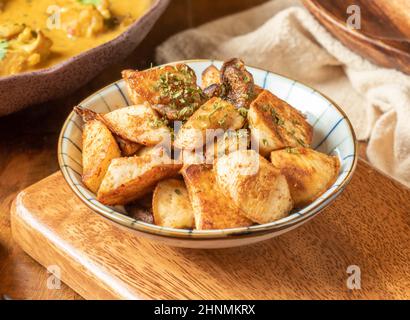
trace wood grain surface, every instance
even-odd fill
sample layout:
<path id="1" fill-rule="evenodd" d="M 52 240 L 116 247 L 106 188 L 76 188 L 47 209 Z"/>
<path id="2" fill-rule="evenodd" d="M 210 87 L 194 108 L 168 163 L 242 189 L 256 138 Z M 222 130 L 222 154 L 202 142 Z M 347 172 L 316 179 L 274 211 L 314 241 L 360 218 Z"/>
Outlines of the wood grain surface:
<path id="1" fill-rule="evenodd" d="M 143 69 L 149 67 L 154 60 L 155 48 L 170 36 L 185 29 L 193 27 L 228 14 L 243 10 L 262 3 L 267 0 L 232 0 L 216 1 L 202 0 L 172 0 L 172 3 L 145 39 L 131 55 L 124 61 L 108 68 L 84 87 L 64 98 L 39 105 L 34 106 L 15 114 L 0 118 L 0 275 L 0 300 L 4 294 L 14 299 L 78 299 L 82 298 L 63 283 L 61 290 L 48 290 L 45 285 L 48 275 L 45 269 L 28 256 L 16 245 L 11 236 L 10 225 L 10 206 L 17 193 L 23 189 L 58 170 L 57 153 L 57 145 L 58 135 L 65 119 L 71 111 L 73 106 L 77 104 L 92 93 L 114 81 L 119 79 L 121 70 L 131 68 Z"/>
<path id="2" fill-rule="evenodd" d="M 62 280 L 83 297 L 89 299 L 312 299 L 410 299 L 410 202 L 410 191 L 379 173 L 361 160 L 351 183 L 337 201 L 311 221 L 297 229 L 273 239 L 246 247 L 214 250 L 202 250 L 173 248 L 143 239 L 88 209 L 72 192 L 59 172 L 28 188 L 19 195 L 12 209 L 12 228 L 14 238 L 23 249 L 44 266 L 54 265 L 60 267 Z M 347 288 L 347 267 L 355 264 L 361 269 L 361 289 L 352 291 Z"/>
<path id="3" fill-rule="evenodd" d="M 368 59 L 377 64 L 389 68 L 394 68 L 410 74 L 410 1 L 406 0 L 337 0 L 330 1 L 325 0 L 302 0 L 309 11 L 336 37 L 349 48 Z M 361 25 L 359 30 L 348 28 L 347 23 L 348 14 L 346 9 L 351 5 L 359 5 L 361 14 Z"/>

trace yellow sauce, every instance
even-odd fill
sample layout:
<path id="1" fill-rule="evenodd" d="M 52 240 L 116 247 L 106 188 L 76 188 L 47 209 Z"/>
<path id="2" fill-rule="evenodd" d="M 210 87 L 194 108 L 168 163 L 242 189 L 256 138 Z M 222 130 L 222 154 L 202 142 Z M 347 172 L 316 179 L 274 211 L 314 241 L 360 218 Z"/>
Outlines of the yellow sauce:
<path id="1" fill-rule="evenodd" d="M 111 19 L 105 19 L 100 15 L 101 21 L 91 18 L 89 20 L 85 19 L 81 23 L 85 24 L 84 29 L 91 29 L 87 24 L 95 23 L 97 31 L 91 34 L 82 32 L 73 35 L 68 32 L 69 27 L 63 26 L 56 27 L 52 15 L 56 8 L 62 8 L 59 21 L 68 24 L 74 21 L 79 25 L 78 21 L 80 16 L 79 12 L 85 8 L 96 13 L 96 6 L 89 4 L 85 4 L 78 0 L 0 0 L 0 27 L 5 25 L 16 24 L 26 26 L 35 31 L 41 31 L 42 35 L 48 38 L 52 41 L 51 47 L 49 45 L 48 53 L 43 55 L 40 61 L 38 56 L 31 57 L 32 65 L 26 63 L 22 69 L 17 72 L 22 72 L 49 67 L 89 49 L 104 43 L 112 39 L 121 33 L 128 27 L 131 22 L 137 20 L 150 6 L 153 0 L 101 0 L 107 2 L 111 18 L 115 18 L 118 23 L 113 25 L 105 22 L 113 21 Z M 10 48 L 0 60 L 0 76 L 8 75 L 16 72 L 11 70 L 10 64 L 14 64 Z M 0 35 L 0 42 L 5 40 Z M 3 8 L 1 11 L 1 2 L 3 2 Z M 100 23 L 104 20 L 104 24 Z"/>

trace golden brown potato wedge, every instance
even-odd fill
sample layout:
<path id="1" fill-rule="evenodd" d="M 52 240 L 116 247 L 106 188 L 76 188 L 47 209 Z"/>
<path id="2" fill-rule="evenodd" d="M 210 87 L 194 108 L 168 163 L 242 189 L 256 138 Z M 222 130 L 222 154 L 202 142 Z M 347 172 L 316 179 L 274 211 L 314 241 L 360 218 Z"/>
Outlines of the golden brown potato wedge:
<path id="1" fill-rule="evenodd" d="M 214 130 L 221 129 L 219 134 L 223 134 L 225 130 L 229 129 L 234 130 L 242 128 L 245 122 L 245 118 L 240 113 L 231 103 L 215 97 L 209 100 L 197 110 L 181 128 L 178 132 L 173 145 L 178 148 L 191 150 L 202 147 L 208 139 L 213 139 L 214 137 L 209 130 L 207 136 L 207 130 L 212 129 Z M 217 131 L 213 132 L 218 135 Z"/>
<path id="2" fill-rule="evenodd" d="M 219 84 L 221 83 L 220 76 L 221 78 L 221 74 L 220 71 L 213 65 L 211 65 L 205 69 L 202 74 L 202 82 L 201 87 L 204 89 L 212 85 L 213 84 Z"/>
<path id="3" fill-rule="evenodd" d="M 157 146 L 145 147 L 141 148 L 136 154 L 138 156 L 150 155 L 157 156 L 169 156 L 170 154 L 169 150 L 162 145 L 155 145 Z"/>
<path id="4" fill-rule="evenodd" d="M 285 176 L 268 161 L 253 150 L 240 150 L 219 158 L 215 164 L 216 180 L 220 189 L 227 193 L 233 202 L 237 206 L 245 213 L 246 217 L 254 222 L 262 224 L 274 221 L 287 216 L 292 209 L 293 205 L 288 185 Z"/>
<path id="5" fill-rule="evenodd" d="M 338 157 L 324 154 L 308 148 L 299 147 L 297 148 L 288 148 L 271 152 L 271 161 L 274 167 L 280 170 L 282 174 L 286 177 L 290 189 L 291 195 L 296 207 L 302 207 L 312 202 L 329 188 L 333 184 L 337 177 L 340 169 L 340 163 Z"/>
<path id="6" fill-rule="evenodd" d="M 172 177 L 176 175 L 182 166 L 173 162 L 173 160 L 166 156 L 160 157 L 156 155 L 148 155 L 150 154 L 139 157 L 137 156 L 125 158 L 117 158 L 112 161 L 97 193 L 97 199 L 102 203 L 108 205 L 121 205 L 126 204 L 138 199 L 148 193 L 151 192 L 157 182 L 163 179 Z"/>
<path id="7" fill-rule="evenodd" d="M 121 73 L 125 81 L 129 95 L 134 104 L 138 104 L 144 101 L 148 101 L 157 111 L 173 120 L 186 120 L 203 102 L 202 90 L 197 86 L 195 72 L 185 64 L 178 64 L 174 66 L 167 66 L 141 71 L 126 70 Z"/>
<path id="8" fill-rule="evenodd" d="M 252 222 L 244 216 L 240 209 L 233 204 L 225 195 L 224 191 L 218 188 L 218 186 L 215 182 L 215 176 L 211 166 L 202 164 L 198 165 L 191 165 L 184 167 L 181 171 L 186 184 L 194 213 L 196 228 L 200 230 L 230 228 L 248 226 L 252 225 Z"/>
<path id="9" fill-rule="evenodd" d="M 114 133 L 112 134 L 116 140 L 121 151 L 122 156 L 131 156 L 135 154 L 138 150 L 142 148 L 142 145 L 122 138 Z M 86 122 L 96 119 L 104 123 L 106 123 L 104 118 L 104 114 L 99 114 L 93 111 L 79 106 L 74 106 L 74 110 L 78 115 L 82 117 L 83 121 Z"/>
<path id="10" fill-rule="evenodd" d="M 120 150 L 113 136 L 106 126 L 101 122 L 97 120 L 92 120 L 85 123 L 82 135 L 83 146 L 82 151 L 82 160 L 83 168 L 82 181 L 92 192 L 96 193 L 107 171 L 109 165 L 112 159 L 117 158 L 121 156 Z"/>
<path id="11" fill-rule="evenodd" d="M 185 229 L 192 229 L 195 227 L 193 210 L 184 181 L 175 179 L 169 179 L 159 182 L 157 185 L 154 192 L 152 206 L 155 224 L 160 226 Z"/>
<path id="12" fill-rule="evenodd" d="M 312 139 L 313 130 L 311 126 L 300 112 L 268 91 L 264 90 L 251 104 L 248 113 L 248 121 L 251 132 L 252 141 L 257 143 L 259 147 L 259 151 L 263 156 L 267 156 L 272 151 L 287 147 L 310 146 Z"/>
<path id="13" fill-rule="evenodd" d="M 104 122 L 113 133 L 125 140 L 139 144 L 150 146 L 152 146 L 169 139 L 171 134 L 169 129 L 164 121 L 162 121 L 155 111 L 145 104 L 141 104 L 118 109 L 103 115 L 99 115 L 103 117 Z"/>

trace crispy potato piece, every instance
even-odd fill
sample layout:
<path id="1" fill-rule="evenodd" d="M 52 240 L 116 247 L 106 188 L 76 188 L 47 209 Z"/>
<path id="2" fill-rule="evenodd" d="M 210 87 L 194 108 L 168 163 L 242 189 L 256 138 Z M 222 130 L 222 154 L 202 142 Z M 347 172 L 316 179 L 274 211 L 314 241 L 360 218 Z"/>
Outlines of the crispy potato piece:
<path id="1" fill-rule="evenodd" d="M 155 111 L 145 104 L 140 104 L 115 110 L 106 114 L 101 115 L 104 122 L 112 132 L 123 139 L 136 143 L 148 146 L 152 146 L 171 138 L 170 137 L 170 130 L 166 125 L 159 117 Z"/>
<path id="2" fill-rule="evenodd" d="M 106 126 L 101 122 L 97 120 L 92 120 L 85 123 L 82 135 L 83 146 L 82 153 L 82 160 L 83 168 L 82 181 L 92 192 L 96 193 L 107 171 L 109 165 L 112 159 L 117 158 L 121 156 L 120 150 L 113 136 Z"/>
<path id="3" fill-rule="evenodd" d="M 202 74 L 202 83 L 201 87 L 204 89 L 214 84 L 220 84 L 221 82 L 221 74 L 219 70 L 213 65 L 211 65 L 205 69 Z"/>
<path id="4" fill-rule="evenodd" d="M 193 229 L 195 225 L 194 220 L 194 213 L 189 199 L 187 190 L 184 181 L 175 179 L 167 179 L 169 180 L 164 180 L 158 183 L 155 189 L 153 199 L 152 206 L 154 218 L 154 222 L 156 225 L 174 228 Z"/>
<path id="5" fill-rule="evenodd" d="M 202 164 L 198 165 L 191 165 L 184 167 L 181 171 L 185 181 L 194 212 L 195 222 L 196 229 L 202 230 L 211 229 L 218 229 L 248 226 L 252 225 L 252 222 L 244 216 L 243 212 L 237 207 L 224 195 L 224 191 L 218 188 L 218 186 L 215 182 L 215 176 L 211 166 Z"/>
<path id="6" fill-rule="evenodd" d="M 215 164 L 216 180 L 220 189 L 227 193 L 235 204 L 245 213 L 246 217 L 254 222 L 262 224 L 274 221 L 287 216 L 291 210 L 293 205 L 288 185 L 285 177 L 268 161 L 259 155 L 253 150 L 241 150 L 229 154 L 218 159 Z"/>
<path id="7" fill-rule="evenodd" d="M 108 205 L 120 205 L 129 203 L 140 198 L 151 191 L 157 182 L 163 179 L 172 177 L 178 173 L 182 165 L 173 163 L 173 160 L 166 156 L 160 157 L 156 155 L 148 155 L 150 154 L 139 157 L 137 156 L 125 158 L 117 158 L 112 161 L 97 193 L 97 199 L 102 203 Z"/>
<path id="8" fill-rule="evenodd" d="M 142 148 L 142 145 L 136 143 L 122 138 L 117 135 L 116 136 L 113 132 L 114 137 L 116 140 L 121 151 L 122 156 L 131 156 L 135 154 L 136 152 Z M 106 122 L 104 118 L 103 114 L 99 114 L 93 111 L 79 106 L 74 106 L 74 110 L 78 115 L 82 117 L 83 121 L 86 122 L 96 119 L 104 123 Z"/>
<path id="9" fill-rule="evenodd" d="M 169 156 L 170 154 L 168 150 L 162 145 L 155 145 L 157 146 L 145 147 L 141 148 L 136 154 L 138 156 L 150 155 L 163 156 Z"/>
<path id="10" fill-rule="evenodd" d="M 166 66 L 140 71 L 126 70 L 122 72 L 123 79 L 125 80 L 130 98 L 133 103 L 138 104 L 142 101 L 148 101 L 157 111 L 173 120 L 186 120 L 204 101 L 202 91 L 197 85 L 195 72 L 185 64 L 178 64 L 174 66 Z M 178 112 L 172 112 L 173 109 Z"/>
<path id="11" fill-rule="evenodd" d="M 177 134 L 174 144 L 174 146 L 178 148 L 191 150 L 202 147 L 208 139 L 206 138 L 214 138 L 206 135 L 207 129 L 222 129 L 222 131 L 230 129 L 234 130 L 242 128 L 245 122 L 245 118 L 240 113 L 232 104 L 219 98 L 212 98 L 199 108 L 180 129 Z"/>
<path id="12" fill-rule="evenodd" d="M 217 141 L 207 147 L 205 152 L 207 164 L 212 164 L 214 160 L 218 159 L 218 158 L 238 150 L 246 150 L 249 146 L 250 140 L 250 136 L 247 129 L 241 129 L 236 131 L 231 130 L 226 132 L 223 136 L 217 138 Z"/>
<path id="13" fill-rule="evenodd" d="M 268 91 L 264 90 L 251 104 L 248 114 L 248 121 L 251 132 L 251 137 L 253 141 L 258 143 L 260 155 L 266 156 L 272 151 L 287 147 L 310 146 L 312 139 L 313 129 L 300 112 Z"/>
<path id="14" fill-rule="evenodd" d="M 297 148 L 289 148 L 271 152 L 271 161 L 274 167 L 280 170 L 282 174 L 286 177 L 290 189 L 291 195 L 296 207 L 302 207 L 312 202 L 328 189 L 334 182 L 338 175 L 340 168 L 340 162 L 338 157 L 324 154 L 308 148 L 299 147 Z"/>

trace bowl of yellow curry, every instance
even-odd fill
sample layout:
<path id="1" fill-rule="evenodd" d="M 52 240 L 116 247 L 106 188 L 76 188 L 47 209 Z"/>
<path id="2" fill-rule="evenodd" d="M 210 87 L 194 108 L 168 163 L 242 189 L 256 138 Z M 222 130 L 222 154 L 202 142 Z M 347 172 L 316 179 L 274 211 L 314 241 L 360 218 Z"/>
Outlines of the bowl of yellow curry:
<path id="1" fill-rule="evenodd" d="M 8 114 L 28 106 L 66 95 L 84 84 L 109 65 L 121 60 L 131 53 L 147 34 L 168 4 L 170 0 L 0 0 L 0 116 Z"/>

